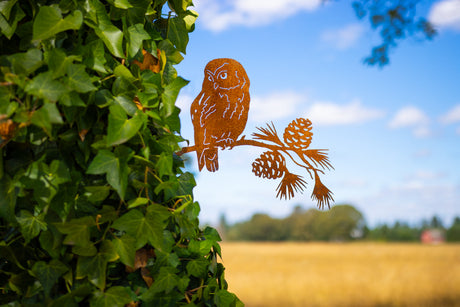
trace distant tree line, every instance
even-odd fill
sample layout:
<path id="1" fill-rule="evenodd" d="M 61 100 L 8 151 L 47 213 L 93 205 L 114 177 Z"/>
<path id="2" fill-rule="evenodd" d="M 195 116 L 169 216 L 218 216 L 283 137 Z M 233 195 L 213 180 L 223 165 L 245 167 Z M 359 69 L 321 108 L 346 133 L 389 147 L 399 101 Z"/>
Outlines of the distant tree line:
<path id="1" fill-rule="evenodd" d="M 441 229 L 445 234 L 446 241 L 460 241 L 460 217 L 456 217 L 449 228 L 445 228 L 439 217 L 433 216 L 431 220 L 421 221 L 417 226 L 412 226 L 405 222 L 397 221 L 392 224 L 380 224 L 372 228 L 368 227 L 361 212 L 350 204 L 335 205 L 328 211 L 320 211 L 316 209 L 304 209 L 300 206 L 295 207 L 292 213 L 285 218 L 274 218 L 262 213 L 254 214 L 250 220 L 230 225 L 226 222 L 225 215 L 221 216 L 218 228 L 223 238 L 230 241 L 341 241 L 364 240 L 381 241 L 412 242 L 419 241 L 423 231 L 427 229 Z"/>

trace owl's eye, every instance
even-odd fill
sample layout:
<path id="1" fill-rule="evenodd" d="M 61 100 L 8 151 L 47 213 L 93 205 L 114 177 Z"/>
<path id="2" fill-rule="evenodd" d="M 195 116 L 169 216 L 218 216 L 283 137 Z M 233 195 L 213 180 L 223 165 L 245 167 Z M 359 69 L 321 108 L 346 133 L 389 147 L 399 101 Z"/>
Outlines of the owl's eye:
<path id="1" fill-rule="evenodd" d="M 208 79 L 211 83 L 212 82 L 214 81 L 211 75 L 208 75 Z"/>
<path id="2" fill-rule="evenodd" d="M 227 78 L 227 74 L 228 73 L 224 72 L 219 75 L 220 79 L 225 80 Z"/>

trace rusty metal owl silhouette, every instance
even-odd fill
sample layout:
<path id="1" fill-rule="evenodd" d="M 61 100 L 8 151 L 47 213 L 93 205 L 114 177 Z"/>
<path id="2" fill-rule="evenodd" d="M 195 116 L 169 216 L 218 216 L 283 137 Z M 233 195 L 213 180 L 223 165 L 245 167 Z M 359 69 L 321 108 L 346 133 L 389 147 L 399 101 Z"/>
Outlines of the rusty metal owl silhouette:
<path id="1" fill-rule="evenodd" d="M 224 148 L 231 147 L 244 130 L 247 121 L 250 101 L 249 86 L 250 84 L 249 79 L 242 65 L 235 60 L 227 58 L 219 58 L 211 61 L 207 64 L 204 70 L 204 79 L 201 92 L 194 100 L 191 106 L 191 116 L 194 129 L 194 137 L 199 168 L 200 172 L 205 165 L 209 172 L 216 172 L 219 168 L 218 157 L 218 147 Z"/>
<path id="2" fill-rule="evenodd" d="M 311 198 L 316 201 L 318 208 L 330 207 L 330 203 L 334 201 L 332 193 L 320 180 L 320 174 L 324 174 L 324 170 L 329 170 L 333 168 L 326 153 L 327 149 L 311 149 L 310 145 L 312 141 L 312 122 L 305 118 L 298 118 L 290 122 L 283 134 L 279 135 L 273 123 L 269 124 L 264 128 L 257 127 L 258 132 L 252 133 L 253 139 L 239 138 L 245 128 L 248 118 L 250 98 L 249 91 L 249 79 L 244 69 L 240 63 L 232 59 L 222 58 L 209 61 L 204 70 L 204 79 L 201 92 L 194 100 L 190 109 L 194 132 L 195 145 L 183 147 L 176 154 L 180 156 L 196 150 L 200 172 L 204 166 L 212 173 L 219 169 L 218 150 L 227 148 L 231 149 L 238 146 L 253 146 L 267 149 L 252 164 L 252 172 L 259 177 L 269 179 L 281 179 L 276 191 L 276 196 L 282 199 L 290 199 L 298 192 L 303 192 L 307 184 L 304 177 L 290 171 L 286 159 L 292 160 L 291 166 L 297 166 L 304 169 L 314 182 Z"/>

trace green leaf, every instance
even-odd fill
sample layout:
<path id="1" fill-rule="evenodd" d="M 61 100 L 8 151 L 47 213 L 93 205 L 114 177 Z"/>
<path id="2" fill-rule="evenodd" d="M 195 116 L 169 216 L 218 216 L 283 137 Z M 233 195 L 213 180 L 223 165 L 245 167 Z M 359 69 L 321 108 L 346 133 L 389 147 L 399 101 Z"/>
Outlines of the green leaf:
<path id="1" fill-rule="evenodd" d="M 114 6 L 118 8 L 125 9 L 132 8 L 133 6 L 130 2 L 130 0 L 114 0 Z"/>
<path id="2" fill-rule="evenodd" d="M 106 173 L 106 178 L 108 182 L 117 192 L 123 200 L 127 185 L 129 169 L 127 163 L 133 156 L 133 151 L 126 147 L 117 147 L 114 154 L 107 150 L 99 150 L 98 153 L 89 166 L 87 170 L 87 174 L 102 174 Z"/>
<path id="3" fill-rule="evenodd" d="M 205 259 L 200 258 L 198 259 L 190 260 L 187 264 L 186 269 L 189 275 L 192 275 L 199 278 L 205 278 L 208 270 L 208 261 Z"/>
<path id="4" fill-rule="evenodd" d="M 193 5 L 192 0 L 168 0 L 168 3 L 171 8 L 178 14 L 183 13 L 187 8 L 189 6 Z"/>
<path id="5" fill-rule="evenodd" d="M 131 302 L 132 301 L 131 297 L 130 292 L 126 287 L 119 286 L 115 286 L 108 289 L 104 292 L 98 291 L 94 292 L 92 297 L 90 300 L 90 307 L 122 307 Z"/>
<path id="6" fill-rule="evenodd" d="M 31 118 L 31 123 L 39 127 L 43 128 L 48 135 L 51 135 L 52 124 L 59 124 L 63 123 L 60 113 L 58 109 L 55 104 L 51 103 L 45 103 L 41 108 L 34 112 Z"/>
<path id="7" fill-rule="evenodd" d="M 61 275 L 68 271 L 70 269 L 64 264 L 57 259 L 53 259 L 48 263 L 43 261 L 39 261 L 34 264 L 32 268 L 33 274 L 37 277 L 41 284 L 44 290 L 46 296 L 48 296 L 52 288 Z"/>
<path id="8" fill-rule="evenodd" d="M 53 78 L 55 79 L 64 75 L 68 71 L 68 66 L 72 64 L 76 60 L 81 60 L 80 57 L 74 55 L 70 56 L 67 56 L 64 50 L 57 48 L 53 48 L 45 53 L 45 59 L 48 65 L 49 70 L 53 72 Z"/>
<path id="9" fill-rule="evenodd" d="M 21 210 L 18 217 L 16 217 L 17 221 L 20 225 L 21 231 L 27 243 L 34 238 L 39 234 L 41 230 L 47 230 L 47 224 L 44 220 L 45 214 L 44 212 L 36 216 L 32 215 L 29 211 L 25 210 Z"/>
<path id="10" fill-rule="evenodd" d="M 214 298 L 214 302 L 216 306 L 223 307 L 234 307 L 238 300 L 235 294 L 231 293 L 226 290 L 221 290 L 216 291 Z"/>
<path id="11" fill-rule="evenodd" d="M 134 266 L 136 247 L 136 239 L 133 237 L 127 234 L 126 234 L 121 237 L 115 237 L 112 241 L 114 247 L 120 258 L 120 261 L 124 264 L 131 267 L 135 267 Z"/>
<path id="12" fill-rule="evenodd" d="M 166 112 L 166 116 L 168 116 L 172 114 L 174 110 L 176 100 L 180 90 L 190 82 L 180 77 L 176 77 L 174 81 L 169 84 L 165 87 L 164 91 L 161 96 L 163 104 L 164 109 L 165 108 Z"/>
<path id="13" fill-rule="evenodd" d="M 51 71 L 47 71 L 38 75 L 33 78 L 33 80 L 26 85 L 25 90 L 28 94 L 34 95 L 40 98 L 45 99 L 51 102 L 56 102 L 62 95 L 68 91 L 62 83 L 53 79 L 53 75 Z"/>
<path id="14" fill-rule="evenodd" d="M 59 223 L 54 224 L 58 231 L 62 233 L 67 235 L 63 242 L 65 244 L 71 245 L 88 246 L 93 244 L 90 240 L 90 227 L 95 225 L 95 221 L 93 217 L 89 216 L 86 216 L 81 218 L 73 219 L 67 222 Z"/>
<path id="15" fill-rule="evenodd" d="M 112 146 L 121 144 L 126 142 L 133 137 L 137 133 L 144 123 L 146 116 L 139 110 L 135 113 L 133 117 L 129 119 L 124 109 L 120 106 L 115 104 L 110 107 L 110 113 L 108 119 L 108 123 L 107 142 L 108 146 Z"/>
<path id="16" fill-rule="evenodd" d="M 72 64 L 67 66 L 67 84 L 74 90 L 81 93 L 86 93 L 98 89 L 92 84 L 91 79 L 85 70 L 86 66 L 81 64 Z"/>
<path id="17" fill-rule="evenodd" d="M 161 178 L 165 175 L 172 175 L 173 159 L 172 155 L 164 152 L 163 151 L 160 155 L 158 162 L 156 164 L 156 169 L 160 178 Z"/>
<path id="18" fill-rule="evenodd" d="M 130 26 L 128 29 L 128 53 L 130 57 L 134 57 L 142 47 L 143 40 L 150 40 L 151 38 L 149 34 L 144 30 L 144 28 L 143 24 L 137 24 Z"/>
<path id="19" fill-rule="evenodd" d="M 89 202 L 94 203 L 98 203 L 102 201 L 107 198 L 110 193 L 110 187 L 108 186 L 86 186 L 84 195 Z"/>
<path id="20" fill-rule="evenodd" d="M 102 290 L 105 288 L 106 281 L 106 277 L 107 263 L 118 259 L 118 255 L 115 250 L 113 246 L 111 241 L 104 240 L 98 253 L 94 256 L 88 257 L 80 256 L 77 262 L 76 279 L 81 279 L 87 276 L 89 281 Z"/>
<path id="21" fill-rule="evenodd" d="M 106 273 L 108 260 L 102 254 L 98 253 L 94 256 L 89 257 L 79 256 L 78 258 L 76 272 L 76 279 L 82 279 L 88 276 L 88 280 L 97 287 L 102 290 L 105 288 L 106 280 Z"/>
<path id="22" fill-rule="evenodd" d="M 186 49 L 189 39 L 187 28 L 187 26 L 183 19 L 178 17 L 175 17 L 168 20 L 168 39 L 176 46 L 177 50 L 178 50 L 185 54 L 186 53 Z"/>
<path id="23" fill-rule="evenodd" d="M 0 181 L 0 217 L 10 224 L 16 224 L 15 209 L 17 194 L 14 190 L 15 189 L 14 182 L 10 179 L 8 175 L 4 174 Z M 3 154 L 0 149 L 0 155 Z"/>
<path id="24" fill-rule="evenodd" d="M 80 28 L 82 24 L 83 20 L 83 16 L 80 10 L 76 10 L 72 11 L 69 15 L 62 19 L 62 14 L 57 6 L 41 6 L 33 24 L 33 40 L 43 40 L 51 37 L 58 33 L 71 29 L 76 30 Z"/>
<path id="25" fill-rule="evenodd" d="M 64 96 L 63 94 L 59 100 L 59 101 L 62 105 L 70 107 L 85 107 L 86 105 L 82 99 L 81 98 L 79 94 L 73 91 L 71 92 L 65 93 Z"/>
<path id="26" fill-rule="evenodd" d="M 69 170 L 67 166 L 63 161 L 59 160 L 53 160 L 49 166 L 49 172 L 47 178 L 50 183 L 54 185 L 57 185 L 72 181 Z"/>
<path id="27" fill-rule="evenodd" d="M 188 10 L 186 11 L 187 15 L 183 17 L 183 19 L 185 23 L 187 31 L 190 32 L 194 30 L 195 23 L 199 15 L 196 11 L 192 10 Z"/>
<path id="28" fill-rule="evenodd" d="M 131 209 L 140 206 L 145 205 L 149 203 L 149 199 L 147 198 L 138 197 L 138 198 L 133 199 L 128 202 L 128 209 Z"/>
<path id="29" fill-rule="evenodd" d="M 15 34 L 19 21 L 21 21 L 26 15 L 19 5 L 19 4 L 15 5 L 14 5 L 10 12 L 7 12 L 8 17 L 4 16 L 0 13 L 0 29 L 3 34 L 9 39 L 11 39 L 14 34 Z M 0 3 L 4 3 L 5 1 L 0 2 Z"/>
<path id="30" fill-rule="evenodd" d="M 142 300 L 150 301 L 154 298 L 155 294 L 163 291 L 167 294 L 171 292 L 174 288 L 174 287 L 178 286 L 180 282 L 180 278 L 177 274 L 177 269 L 163 266 L 160 269 L 158 276 L 157 275 L 154 282 L 152 285 L 141 297 Z M 164 296 L 163 292 L 161 295 Z"/>
<path id="31" fill-rule="evenodd" d="M 9 0 L 5 1 L 1 1 L 0 4 L 0 13 L 5 16 L 6 20 L 10 18 L 10 14 L 12 9 L 17 2 L 17 0 Z"/>
<path id="32" fill-rule="evenodd" d="M 43 65 L 43 55 L 41 51 L 37 49 L 30 49 L 24 53 L 18 53 L 8 56 L 7 59 L 11 62 L 14 73 L 28 75 L 32 73 Z"/>
<path id="33" fill-rule="evenodd" d="M 131 82 L 135 81 L 136 79 L 131 72 L 126 66 L 119 64 L 114 70 L 114 75 L 118 77 L 122 77 L 126 79 Z"/>
<path id="34" fill-rule="evenodd" d="M 104 44 L 101 40 L 97 39 L 87 44 L 84 48 L 84 54 L 83 63 L 88 67 L 98 72 L 107 73 L 105 66 L 106 60 L 105 55 Z"/>
<path id="35" fill-rule="evenodd" d="M 147 214 L 144 216 L 138 209 L 133 209 L 122 216 L 113 223 L 112 227 L 118 230 L 123 231 L 136 239 L 136 249 L 140 248 L 148 242 L 156 248 L 163 249 L 163 230 L 166 225 L 166 220 L 170 215 L 167 209 L 160 205 L 154 204 L 148 207 Z"/>
<path id="36" fill-rule="evenodd" d="M 110 19 L 103 4 L 98 0 L 89 0 L 90 10 L 94 12 L 97 22 L 94 26 L 94 30 L 96 34 L 104 43 L 110 52 L 115 56 L 120 58 L 124 58 L 122 45 L 123 39 L 123 32 L 111 23 Z"/>
<path id="37" fill-rule="evenodd" d="M 84 256 L 92 256 L 96 255 L 97 251 L 97 248 L 93 245 L 87 245 L 83 246 L 79 245 L 76 245 L 72 247 L 72 253 L 77 255 Z"/>

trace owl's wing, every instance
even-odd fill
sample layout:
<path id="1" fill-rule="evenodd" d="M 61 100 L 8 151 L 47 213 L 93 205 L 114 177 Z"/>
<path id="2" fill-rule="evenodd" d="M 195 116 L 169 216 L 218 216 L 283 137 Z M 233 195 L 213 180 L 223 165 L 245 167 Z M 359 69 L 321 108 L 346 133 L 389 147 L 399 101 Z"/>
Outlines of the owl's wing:
<path id="1" fill-rule="evenodd" d="M 198 162 L 200 171 L 206 165 L 208 166 L 209 162 L 208 160 L 215 155 L 217 160 L 217 156 L 215 152 L 210 152 L 211 148 L 205 148 L 209 145 L 211 138 L 210 132 L 206 130 L 209 128 L 206 124 L 208 120 L 207 119 L 216 111 L 216 107 L 211 101 L 212 96 L 204 91 L 202 91 L 194 100 L 191 106 L 191 115 L 192 121 L 194 128 L 194 134 L 195 144 Z"/>

